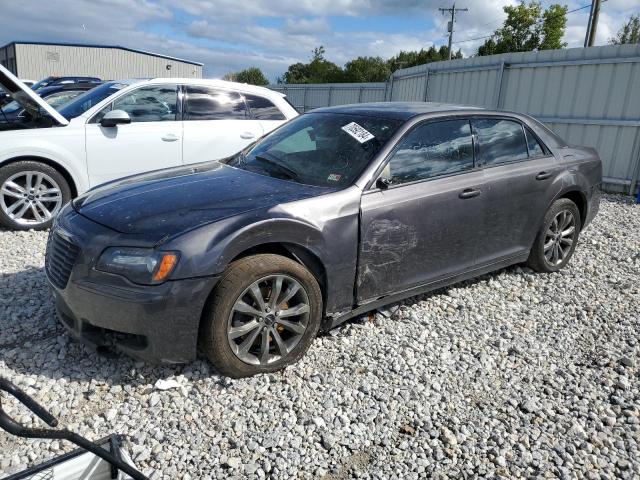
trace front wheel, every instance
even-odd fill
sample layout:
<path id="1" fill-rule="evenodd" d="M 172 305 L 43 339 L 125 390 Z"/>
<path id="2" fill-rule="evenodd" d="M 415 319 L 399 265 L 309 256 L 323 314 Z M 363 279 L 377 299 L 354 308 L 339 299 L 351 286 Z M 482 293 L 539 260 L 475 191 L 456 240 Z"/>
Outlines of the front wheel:
<path id="1" fill-rule="evenodd" d="M 63 205 L 71 199 L 71 192 L 68 184 L 64 177 L 56 170 L 48 165 L 34 161 L 19 161 L 0 168 L 0 223 L 4 226 L 14 230 L 24 230 L 33 229 L 40 230 L 48 228 Z"/>
<path id="2" fill-rule="evenodd" d="M 537 271 L 546 273 L 555 272 L 565 267 L 574 253 L 578 240 L 581 227 L 581 220 L 580 213 L 575 203 L 569 199 L 563 198 L 554 202 L 546 213 L 543 223 L 538 233 L 527 262 L 528 266 Z"/>
<path id="3" fill-rule="evenodd" d="M 288 258 L 271 254 L 261 254 L 244 258 L 232 263 L 225 272 L 205 308 L 201 344 L 208 358 L 222 374 L 236 378 L 279 370 L 301 358 L 309 347 L 319 328 L 322 314 L 322 295 L 317 281 L 309 271 L 298 263 Z"/>

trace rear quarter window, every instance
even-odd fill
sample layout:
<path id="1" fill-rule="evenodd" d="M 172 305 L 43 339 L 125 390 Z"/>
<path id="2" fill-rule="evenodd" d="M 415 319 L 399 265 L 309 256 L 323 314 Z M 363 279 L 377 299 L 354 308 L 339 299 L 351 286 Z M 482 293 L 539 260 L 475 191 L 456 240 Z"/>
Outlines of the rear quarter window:
<path id="1" fill-rule="evenodd" d="M 273 102 L 266 98 L 256 95 L 244 94 L 245 99 L 254 118 L 260 120 L 286 120 L 285 116 Z"/>
<path id="2" fill-rule="evenodd" d="M 545 150 L 532 132 L 528 127 L 525 127 L 528 149 L 530 157 L 536 157 L 545 155 Z"/>

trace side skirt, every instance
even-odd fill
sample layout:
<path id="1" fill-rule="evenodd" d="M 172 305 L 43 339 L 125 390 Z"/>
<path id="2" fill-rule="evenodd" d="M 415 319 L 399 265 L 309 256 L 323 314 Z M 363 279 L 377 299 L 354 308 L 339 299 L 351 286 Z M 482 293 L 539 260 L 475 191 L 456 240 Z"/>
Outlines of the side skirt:
<path id="1" fill-rule="evenodd" d="M 327 318 L 325 322 L 326 327 L 325 330 L 329 330 L 341 324 L 350 319 L 361 315 L 368 312 L 393 303 L 449 285 L 473 278 L 519 263 L 526 261 L 529 255 L 529 250 L 520 254 L 458 274 L 440 279 L 423 285 L 375 299 L 362 304 L 347 312 L 339 313 L 335 316 Z"/>

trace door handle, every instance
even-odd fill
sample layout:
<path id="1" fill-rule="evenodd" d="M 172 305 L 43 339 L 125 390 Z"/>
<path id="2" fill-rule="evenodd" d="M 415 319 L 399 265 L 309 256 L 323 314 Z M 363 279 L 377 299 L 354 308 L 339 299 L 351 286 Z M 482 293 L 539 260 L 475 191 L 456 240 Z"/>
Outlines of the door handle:
<path id="1" fill-rule="evenodd" d="M 255 134 L 251 132 L 244 132 L 240 134 L 240 137 L 243 139 L 253 139 L 255 138 Z"/>
<path id="2" fill-rule="evenodd" d="M 543 171 L 539 173 L 535 176 L 536 180 L 544 180 L 550 178 L 552 174 L 550 172 Z"/>
<path id="3" fill-rule="evenodd" d="M 459 198 L 462 199 L 467 199 L 479 196 L 481 194 L 481 190 L 468 188 L 464 190 L 459 194 Z"/>
<path id="4" fill-rule="evenodd" d="M 177 135 L 173 134 L 167 134 L 160 138 L 164 141 L 167 142 L 173 142 L 179 140 L 179 138 Z"/>

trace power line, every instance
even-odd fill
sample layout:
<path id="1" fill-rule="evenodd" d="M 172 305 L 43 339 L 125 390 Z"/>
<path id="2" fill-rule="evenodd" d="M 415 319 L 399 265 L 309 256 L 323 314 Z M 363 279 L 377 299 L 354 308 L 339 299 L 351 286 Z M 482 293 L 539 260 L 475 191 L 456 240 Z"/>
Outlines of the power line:
<path id="1" fill-rule="evenodd" d="M 470 38 L 453 42 L 452 43 L 456 44 L 469 42 L 483 39 L 488 38 L 495 36 L 495 31 L 494 33 L 478 37 Z M 574 13 L 591 7 L 591 3 L 586 5 L 582 6 L 566 12 L 566 15 Z M 535 25 L 543 22 L 545 20 L 540 20 L 536 22 L 533 24 Z M 602 4 L 608 0 L 602 0 Z M 555 16 L 560 16 L 563 14 L 558 14 Z M 550 18 L 555 18 L 553 17 L 547 17 Z"/>

